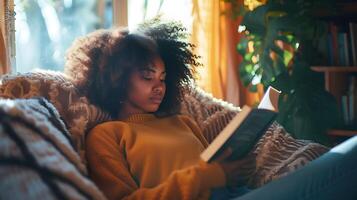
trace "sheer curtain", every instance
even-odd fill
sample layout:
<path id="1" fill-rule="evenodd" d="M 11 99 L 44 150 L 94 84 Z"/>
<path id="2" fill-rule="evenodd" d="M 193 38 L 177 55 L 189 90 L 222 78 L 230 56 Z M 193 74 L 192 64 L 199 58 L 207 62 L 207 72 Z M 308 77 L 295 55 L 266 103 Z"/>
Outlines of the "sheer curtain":
<path id="1" fill-rule="evenodd" d="M 193 15 L 192 38 L 193 43 L 197 45 L 197 53 L 202 56 L 202 60 L 204 67 L 200 69 L 201 78 L 198 84 L 205 90 L 211 93 L 217 98 L 223 99 L 236 105 L 241 106 L 245 104 L 252 105 L 259 101 L 262 95 L 262 89 L 257 93 L 250 93 L 241 83 L 239 79 L 239 70 L 238 66 L 241 61 L 241 59 L 236 51 L 236 46 L 241 36 L 238 33 L 238 27 L 241 19 L 239 18 L 234 20 L 230 15 L 224 15 L 223 12 L 230 9 L 230 4 L 220 0 L 204 1 L 206 0 L 192 0 L 193 4 L 192 15 Z M 239 4 L 243 4 L 243 0 L 239 0 Z"/>

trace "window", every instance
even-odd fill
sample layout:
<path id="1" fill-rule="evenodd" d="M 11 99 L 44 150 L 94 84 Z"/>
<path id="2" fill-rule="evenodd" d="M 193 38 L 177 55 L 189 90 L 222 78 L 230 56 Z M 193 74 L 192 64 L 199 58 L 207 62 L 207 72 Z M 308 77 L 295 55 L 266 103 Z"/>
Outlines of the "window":
<path id="1" fill-rule="evenodd" d="M 16 52 L 16 66 L 13 72 L 28 72 L 35 68 L 55 70 L 63 71 L 65 52 L 72 43 L 74 39 L 100 28 L 110 28 L 113 23 L 113 7 L 113 2 L 118 0 L 14 0 L 16 16 L 15 24 Z M 191 0 L 182 0 L 178 1 L 170 0 L 127 0 L 128 25 L 131 30 L 139 23 L 146 19 L 151 18 L 160 13 L 166 18 L 178 20 L 182 21 L 186 27 L 190 30 L 192 22 L 191 11 Z"/>
<path id="2" fill-rule="evenodd" d="M 192 22 L 192 0 L 149 0 L 128 0 L 128 25 L 130 30 L 134 29 L 136 25 L 146 19 L 150 19 L 158 14 L 162 14 L 164 18 L 178 20 L 182 22 L 188 30 L 191 30 Z M 139 9 L 143 12 L 138 12 Z"/>
<path id="3" fill-rule="evenodd" d="M 98 28 L 109 28 L 112 24 L 112 0 L 20 0 L 15 0 L 15 10 L 16 14 L 15 27 L 16 31 L 15 35 L 16 41 L 16 69 L 13 71 L 22 72 L 26 72 L 36 68 L 56 70 L 63 70 L 64 62 L 64 58 L 66 50 L 71 44 L 76 37 L 86 34 Z"/>

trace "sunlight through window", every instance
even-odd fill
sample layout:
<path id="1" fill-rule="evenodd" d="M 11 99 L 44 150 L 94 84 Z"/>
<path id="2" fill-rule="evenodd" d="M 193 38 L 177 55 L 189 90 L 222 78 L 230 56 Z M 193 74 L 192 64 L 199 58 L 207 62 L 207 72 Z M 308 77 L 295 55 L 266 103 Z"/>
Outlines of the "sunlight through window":
<path id="1" fill-rule="evenodd" d="M 138 0 L 132 1 L 128 0 L 128 11 L 129 15 L 128 19 L 129 29 L 132 30 L 140 23 L 146 19 L 152 18 L 161 13 L 164 19 L 169 19 L 181 21 L 188 30 L 191 31 L 192 21 L 192 5 L 191 0 L 182 0 L 178 1 L 168 0 Z"/>
<path id="2" fill-rule="evenodd" d="M 98 28 L 108 28 L 112 26 L 112 1 L 110 0 L 55 0 L 15 0 L 15 9 L 16 15 L 15 26 L 16 32 L 15 36 L 16 40 L 16 69 L 12 69 L 17 72 L 26 72 L 36 68 L 55 70 L 63 70 L 65 53 L 68 48 L 76 37 L 84 35 Z"/>

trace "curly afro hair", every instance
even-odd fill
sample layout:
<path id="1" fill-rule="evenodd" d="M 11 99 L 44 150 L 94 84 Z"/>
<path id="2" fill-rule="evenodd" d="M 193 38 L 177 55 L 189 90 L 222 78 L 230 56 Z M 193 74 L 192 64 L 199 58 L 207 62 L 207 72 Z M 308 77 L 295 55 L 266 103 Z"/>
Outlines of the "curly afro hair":
<path id="1" fill-rule="evenodd" d="M 189 89 L 188 85 L 194 83 L 196 68 L 201 65 L 197 60 L 199 57 L 192 52 L 194 47 L 191 43 L 187 42 L 188 33 L 181 23 L 172 21 L 164 22 L 159 18 L 155 18 L 139 25 L 136 31 L 131 33 L 126 29 L 119 28 L 107 30 L 98 30 L 75 40 L 73 44 L 68 50 L 66 55 L 65 74 L 69 76 L 77 87 L 81 94 L 87 96 L 91 103 L 98 106 L 115 118 L 120 111 L 120 102 L 126 98 L 128 81 L 128 77 L 133 70 L 139 67 L 144 67 L 151 63 L 156 57 L 160 57 L 164 62 L 166 70 L 166 92 L 163 100 L 159 108 L 154 114 L 160 117 L 178 114 L 180 109 L 180 103 L 182 99 L 184 90 Z"/>

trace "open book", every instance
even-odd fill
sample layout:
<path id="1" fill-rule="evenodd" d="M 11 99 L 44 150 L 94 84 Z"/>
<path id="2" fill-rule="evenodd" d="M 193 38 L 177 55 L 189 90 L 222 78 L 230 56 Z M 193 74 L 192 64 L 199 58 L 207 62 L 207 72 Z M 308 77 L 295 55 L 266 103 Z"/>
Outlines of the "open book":
<path id="1" fill-rule="evenodd" d="M 228 124 L 218 135 L 206 149 L 201 153 L 201 157 L 204 161 L 209 162 L 219 156 L 223 151 L 229 147 L 233 150 L 232 155 L 228 159 L 232 160 L 236 160 L 241 158 L 245 156 L 254 146 L 265 132 L 265 131 L 269 126 L 275 120 L 277 113 L 277 107 L 278 99 L 280 92 L 272 87 L 269 87 L 262 99 L 260 104 L 259 104 L 258 108 L 251 108 L 248 106 L 244 106 L 242 109 Z"/>

